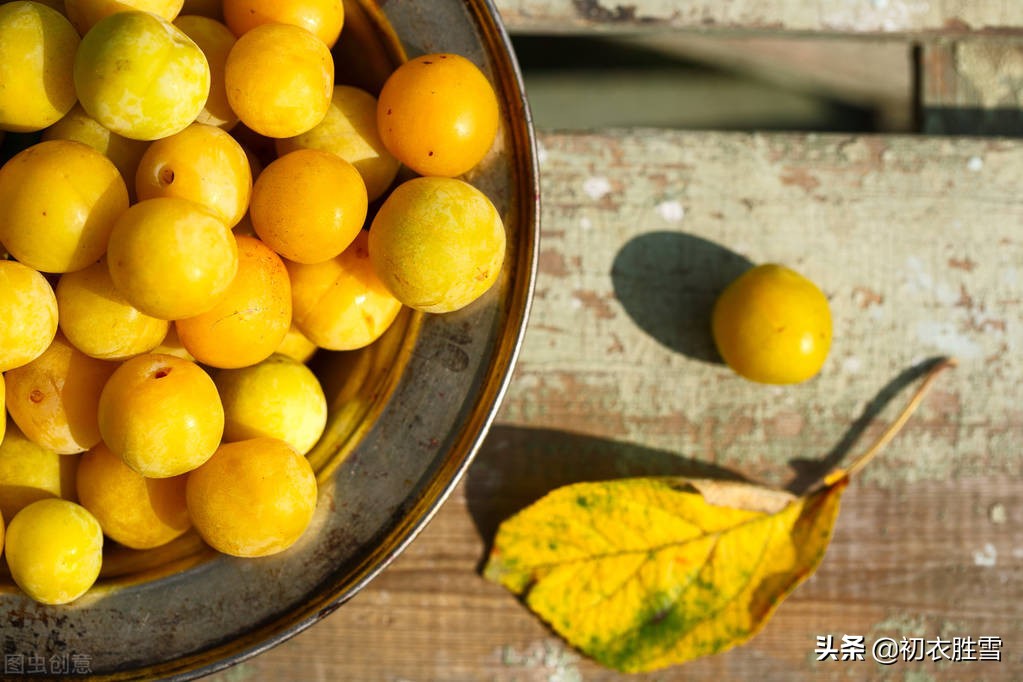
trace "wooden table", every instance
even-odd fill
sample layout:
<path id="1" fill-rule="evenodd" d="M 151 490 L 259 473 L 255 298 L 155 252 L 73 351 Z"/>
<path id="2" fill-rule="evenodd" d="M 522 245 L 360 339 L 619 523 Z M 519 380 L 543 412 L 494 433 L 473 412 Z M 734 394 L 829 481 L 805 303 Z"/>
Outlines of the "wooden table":
<path id="1" fill-rule="evenodd" d="M 503 589 L 483 580 L 478 572 L 498 522 L 552 488 L 570 482 L 651 473 L 717 475 L 797 488 L 861 448 L 890 422 L 927 358 L 952 353 L 962 364 L 942 378 L 907 428 L 846 492 L 834 539 L 818 572 L 784 603 L 762 633 L 741 648 L 636 680 L 1023 680 L 1023 293 L 1023 143 L 1009 138 L 671 132 L 663 129 L 540 134 L 543 208 L 540 265 L 534 308 L 517 372 L 494 428 L 467 476 L 430 525 L 397 561 L 355 598 L 317 625 L 271 651 L 213 677 L 225 681 L 278 679 L 384 681 L 603 681 L 627 679 L 593 664 L 564 644 Z M 860 18 L 810 11 L 829 2 L 697 2 L 671 13 L 672 2 L 609 9 L 599 2 L 548 3 L 508 0 L 502 6 L 512 28 L 596 27 L 661 21 L 673 28 L 749 25 L 820 31 L 889 33 L 924 42 L 923 55 L 946 71 L 923 70 L 922 86 L 934 112 L 967 105 L 983 113 L 994 108 L 970 82 L 969 67 L 941 57 L 972 49 L 994 54 L 983 40 L 985 26 L 1023 25 L 1023 10 L 1008 2 L 985 16 L 973 3 L 864 2 Z M 768 387 L 744 382 L 714 360 L 706 320 L 715 292 L 749 262 L 783 261 L 818 282 L 832 301 L 836 340 L 822 375 L 802 386 Z M 1001 661 L 874 663 L 868 649 L 880 637 L 999 638 Z M 868 647 L 866 661 L 816 661 L 817 636 L 863 635 Z"/>

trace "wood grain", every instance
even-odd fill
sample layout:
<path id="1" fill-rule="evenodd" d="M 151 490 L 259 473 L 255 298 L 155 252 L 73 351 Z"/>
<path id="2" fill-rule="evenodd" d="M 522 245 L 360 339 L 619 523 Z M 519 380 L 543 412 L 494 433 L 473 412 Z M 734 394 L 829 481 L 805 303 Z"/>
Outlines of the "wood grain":
<path id="1" fill-rule="evenodd" d="M 293 640 L 214 677 L 221 680 L 562 681 L 626 679 L 596 666 L 565 646 L 508 593 L 477 575 L 498 521 L 562 483 L 647 473 L 691 474 L 743 478 L 796 489 L 878 433 L 899 408 L 922 360 L 954 352 L 963 364 L 944 377 L 909 426 L 846 492 L 835 538 L 819 571 L 781 607 L 763 632 L 743 647 L 677 668 L 627 679 L 816 680 L 1014 680 L 1023 678 L 1023 418 L 1019 350 L 1023 341 L 1022 198 L 1016 187 L 1023 168 L 1023 144 L 1006 140 L 612 131 L 604 134 L 548 134 L 541 137 L 544 204 L 541 264 L 534 310 L 516 375 L 496 424 L 467 476 L 427 529 L 394 564 L 349 603 Z M 708 309 L 720 287 L 750 262 L 785 261 L 820 283 L 831 300 L 837 338 L 824 372 L 806 385 L 779 388 L 749 384 L 716 362 L 706 328 Z M 868 660 L 815 662 L 816 635 L 883 637 L 1002 637 L 1002 662 L 899 662 L 887 668 Z"/>
<path id="2" fill-rule="evenodd" d="M 498 0 L 496 5 L 511 32 L 562 33 L 585 31 L 624 32 L 670 30 L 713 32 L 803 32 L 816 34 L 921 37 L 987 34 L 1018 35 L 1023 25 L 1023 5 L 1011 1 L 979 0 L 944 0 L 940 2 L 920 0 L 698 0 L 683 2 L 672 0 Z"/>

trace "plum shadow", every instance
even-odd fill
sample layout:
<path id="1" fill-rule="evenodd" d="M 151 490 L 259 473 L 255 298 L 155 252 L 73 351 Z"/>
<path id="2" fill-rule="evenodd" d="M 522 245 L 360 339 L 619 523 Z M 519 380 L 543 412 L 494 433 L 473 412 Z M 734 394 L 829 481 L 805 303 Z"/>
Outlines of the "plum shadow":
<path id="1" fill-rule="evenodd" d="M 642 234 L 627 242 L 616 255 L 610 272 L 616 297 L 636 324 L 665 347 L 673 351 L 704 362 L 722 364 L 714 344 L 710 326 L 711 313 L 716 298 L 726 286 L 754 265 L 749 259 L 720 245 L 697 236 L 679 232 L 656 231 Z"/>

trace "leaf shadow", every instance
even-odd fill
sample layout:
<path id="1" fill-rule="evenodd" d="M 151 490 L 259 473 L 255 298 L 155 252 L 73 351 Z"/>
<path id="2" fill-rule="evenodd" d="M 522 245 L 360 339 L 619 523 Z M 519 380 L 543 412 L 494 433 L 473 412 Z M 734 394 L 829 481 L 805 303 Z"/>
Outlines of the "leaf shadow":
<path id="1" fill-rule="evenodd" d="M 495 534 L 500 523 L 555 489 L 569 484 L 647 476 L 674 476 L 741 481 L 747 480 L 734 471 L 669 452 L 630 443 L 558 430 L 495 425 L 490 430 L 466 475 L 466 496 L 470 515 L 484 543 L 484 554 L 476 570 L 481 571 L 491 550 Z"/>
<path id="2" fill-rule="evenodd" d="M 637 325 L 664 346 L 673 351 L 704 362 L 722 364 L 711 334 L 711 311 L 720 292 L 737 277 L 754 266 L 749 259 L 722 246 L 697 236 L 680 232 L 656 231 L 639 235 L 629 241 L 619 250 L 612 265 L 611 276 L 616 298 Z"/>
<path id="3" fill-rule="evenodd" d="M 790 492 L 797 495 L 803 494 L 824 476 L 843 462 L 866 431 L 892 401 L 907 387 L 924 377 L 931 369 L 945 359 L 941 357 L 933 357 L 907 368 L 886 384 L 864 408 L 860 415 L 848 428 L 839 442 L 822 458 L 807 459 L 803 458 L 794 458 L 789 461 L 789 465 L 795 472 L 795 476 L 786 488 Z"/>

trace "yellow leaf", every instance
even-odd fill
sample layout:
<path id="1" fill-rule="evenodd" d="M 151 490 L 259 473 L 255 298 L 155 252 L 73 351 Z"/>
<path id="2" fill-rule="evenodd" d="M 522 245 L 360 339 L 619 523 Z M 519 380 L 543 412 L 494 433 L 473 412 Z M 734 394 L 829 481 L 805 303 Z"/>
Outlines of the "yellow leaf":
<path id="1" fill-rule="evenodd" d="M 500 525 L 484 575 L 524 597 L 527 605 L 567 641 L 603 665 L 625 672 L 650 671 L 721 651 L 746 641 L 760 629 L 780 601 L 816 569 L 830 540 L 842 492 L 848 479 L 844 477 L 804 498 L 750 485 L 669 478 L 643 478 L 569 485 L 556 490 Z"/>
<path id="2" fill-rule="evenodd" d="M 661 477 L 574 484 L 557 489 L 500 525 L 483 575 L 523 597 L 527 605 L 567 641 L 603 665 L 625 672 L 650 671 L 728 649 L 751 638 L 766 622 L 780 602 L 816 570 L 829 543 L 838 512 L 840 497 L 851 476 L 864 467 L 908 420 L 939 373 L 956 364 L 953 358 L 938 358 L 907 405 L 881 436 L 846 468 L 834 469 L 802 496 L 741 483 Z"/>

